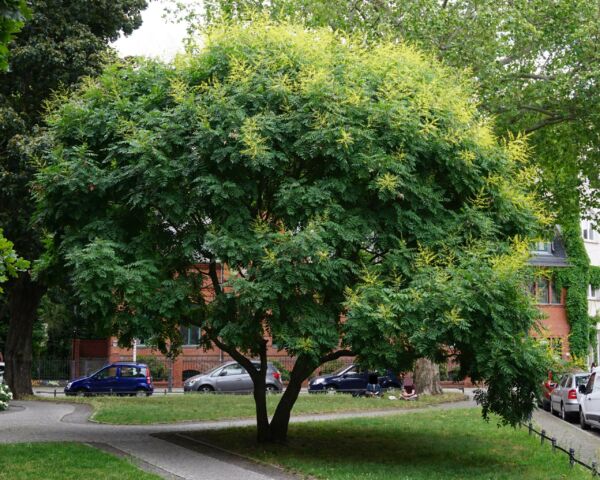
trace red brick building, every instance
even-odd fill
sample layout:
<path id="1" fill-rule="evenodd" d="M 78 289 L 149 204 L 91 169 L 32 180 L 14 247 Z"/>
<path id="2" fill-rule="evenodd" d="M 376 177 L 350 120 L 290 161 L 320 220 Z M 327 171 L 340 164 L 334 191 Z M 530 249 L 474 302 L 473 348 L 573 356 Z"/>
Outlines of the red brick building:
<path id="1" fill-rule="evenodd" d="M 135 360 L 149 364 L 158 388 L 167 387 L 171 378 L 173 387 L 181 387 L 184 380 L 198 373 L 204 372 L 230 358 L 227 354 L 216 348 L 205 352 L 197 346 L 200 333 L 198 327 L 187 327 L 181 329 L 184 344 L 182 354 L 173 361 L 168 360 L 158 352 L 142 344 L 135 347 Z M 567 291 L 557 291 L 552 280 L 542 278 L 537 280 L 530 286 L 530 290 L 537 300 L 538 306 L 546 316 L 541 325 L 541 335 L 548 339 L 555 350 L 565 359 L 569 359 L 569 348 L 568 337 L 570 332 L 565 305 Z M 116 338 L 93 340 L 73 340 L 71 378 L 89 374 L 110 362 L 123 361 L 132 361 L 134 357 L 134 348 L 120 348 Z M 539 243 L 532 253 L 530 265 L 541 268 L 569 268 L 561 238 L 558 234 L 554 241 Z M 289 370 L 293 365 L 293 359 L 269 345 L 268 352 L 270 361 L 276 361 Z M 212 296 L 211 286 L 205 286 L 207 298 Z M 221 280 L 227 276 L 226 269 L 221 269 Z M 198 269 L 206 269 L 201 264 Z M 352 360 L 343 358 L 344 362 Z M 535 331 L 532 335 L 540 335 Z"/>

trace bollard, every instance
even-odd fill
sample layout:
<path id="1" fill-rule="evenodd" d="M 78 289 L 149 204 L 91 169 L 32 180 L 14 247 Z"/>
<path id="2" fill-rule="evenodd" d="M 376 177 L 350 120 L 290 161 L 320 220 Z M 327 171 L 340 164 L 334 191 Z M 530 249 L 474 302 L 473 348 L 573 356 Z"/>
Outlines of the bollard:
<path id="1" fill-rule="evenodd" d="M 596 477 L 598 473 L 597 470 L 597 464 L 594 460 L 592 463 L 592 476 L 595 477 Z"/>
<path id="2" fill-rule="evenodd" d="M 528 425 L 529 435 L 532 435 L 533 427 L 532 423 L 530 421 Z"/>
<path id="3" fill-rule="evenodd" d="M 540 437 L 541 439 L 541 445 L 545 444 L 544 443 L 546 431 L 542 429 Z"/>
<path id="4" fill-rule="evenodd" d="M 54 398 L 58 397 L 57 396 L 57 391 L 58 390 L 54 389 Z"/>
<path id="5" fill-rule="evenodd" d="M 166 397 L 167 393 L 167 389 L 164 389 L 164 394 Z"/>
<path id="6" fill-rule="evenodd" d="M 554 437 L 551 438 L 552 448 L 552 452 L 555 453 L 556 445 L 556 438 Z"/>
<path id="7" fill-rule="evenodd" d="M 573 448 L 570 448 L 569 451 L 569 457 L 570 467 L 572 468 L 574 467 L 575 457 L 574 459 L 575 452 Z"/>

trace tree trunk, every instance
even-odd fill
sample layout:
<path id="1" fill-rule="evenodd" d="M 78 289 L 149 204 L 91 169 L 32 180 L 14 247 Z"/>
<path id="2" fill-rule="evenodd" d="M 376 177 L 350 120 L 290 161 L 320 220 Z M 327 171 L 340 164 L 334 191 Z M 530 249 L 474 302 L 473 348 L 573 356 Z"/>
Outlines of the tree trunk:
<path id="1" fill-rule="evenodd" d="M 274 415 L 270 424 L 270 441 L 277 443 L 286 443 L 287 436 L 291 411 L 300 393 L 303 381 L 306 380 L 315 367 L 306 359 L 299 357 L 290 375 L 290 381 L 278 404 Z"/>
<path id="2" fill-rule="evenodd" d="M 45 291 L 45 287 L 32 280 L 28 272 L 22 272 L 11 287 L 9 295 L 9 308 L 10 320 L 5 349 L 6 357 L 6 380 L 16 400 L 25 396 L 33 394 L 31 382 L 32 356 L 32 336 L 33 326 L 36 319 L 38 306 Z"/>
<path id="3" fill-rule="evenodd" d="M 266 400 L 266 369 L 262 368 L 253 379 L 254 386 L 254 390 L 253 394 L 256 408 L 257 432 L 257 439 L 258 443 L 262 443 L 269 442 L 271 438 L 270 433 L 268 414 Z"/>
<path id="4" fill-rule="evenodd" d="M 418 394 L 437 395 L 443 393 L 440 382 L 439 366 L 427 358 L 421 358 L 416 361 L 414 376 L 414 380 L 415 392 Z"/>

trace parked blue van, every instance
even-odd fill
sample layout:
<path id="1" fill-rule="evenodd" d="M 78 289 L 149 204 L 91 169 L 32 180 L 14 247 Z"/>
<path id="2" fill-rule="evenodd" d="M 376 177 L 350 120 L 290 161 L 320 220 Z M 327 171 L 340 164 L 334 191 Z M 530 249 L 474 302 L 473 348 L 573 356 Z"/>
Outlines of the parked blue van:
<path id="1" fill-rule="evenodd" d="M 134 363 L 124 363 L 120 362 L 111 364 L 104 367 L 90 376 L 77 379 L 69 382 L 64 389 L 65 394 L 70 396 L 74 395 L 83 396 L 94 394 L 107 395 L 113 394 L 126 395 L 148 396 L 153 393 L 153 387 L 151 373 L 149 368 L 146 364 Z"/>

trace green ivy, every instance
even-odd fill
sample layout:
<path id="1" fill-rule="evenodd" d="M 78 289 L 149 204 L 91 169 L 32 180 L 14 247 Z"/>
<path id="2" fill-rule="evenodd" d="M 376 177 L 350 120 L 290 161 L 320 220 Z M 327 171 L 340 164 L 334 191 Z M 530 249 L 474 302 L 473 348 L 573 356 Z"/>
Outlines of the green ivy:
<path id="1" fill-rule="evenodd" d="M 557 288 L 567 288 L 566 303 L 567 316 L 570 327 L 569 343 L 572 357 L 581 358 L 586 356 L 590 345 L 595 341 L 595 335 L 591 334 L 596 326 L 588 313 L 587 293 L 589 284 L 600 285 L 600 267 L 590 267 L 590 262 L 581 235 L 579 217 L 574 217 L 562 222 L 562 233 L 568 258 L 572 266 L 568 268 L 556 269 Z"/>

